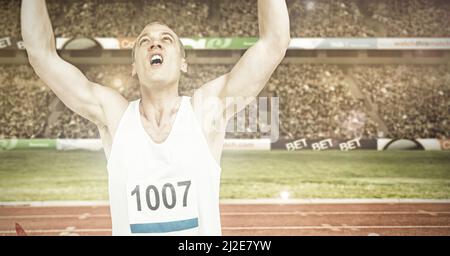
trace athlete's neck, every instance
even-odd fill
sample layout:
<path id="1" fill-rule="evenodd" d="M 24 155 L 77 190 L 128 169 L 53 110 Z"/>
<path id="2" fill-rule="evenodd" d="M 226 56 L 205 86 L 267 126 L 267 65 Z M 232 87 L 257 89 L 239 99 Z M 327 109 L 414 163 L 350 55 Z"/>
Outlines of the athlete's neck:
<path id="1" fill-rule="evenodd" d="M 141 87 L 141 104 L 140 108 L 142 113 L 146 119 L 155 121 L 159 124 L 161 119 L 166 116 L 169 116 L 178 110 L 178 105 L 180 98 L 178 94 L 178 88 L 175 86 L 162 89 L 161 88 L 155 89 L 148 89 L 144 87 Z"/>

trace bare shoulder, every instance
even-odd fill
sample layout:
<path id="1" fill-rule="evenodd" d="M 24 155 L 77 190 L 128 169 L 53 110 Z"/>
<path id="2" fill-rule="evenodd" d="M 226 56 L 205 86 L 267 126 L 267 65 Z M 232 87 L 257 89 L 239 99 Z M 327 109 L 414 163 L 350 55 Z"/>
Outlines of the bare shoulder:
<path id="1" fill-rule="evenodd" d="M 224 102 L 220 94 L 222 90 L 226 83 L 227 75 L 229 74 L 225 74 L 213 80 L 209 81 L 194 91 L 193 97 L 191 99 L 191 103 L 196 113 L 206 113 L 204 112 L 210 113 L 212 109 L 207 106 L 216 104 Z"/>
<path id="2" fill-rule="evenodd" d="M 128 102 L 120 93 L 113 89 L 99 84 L 94 83 L 93 91 L 96 97 L 99 101 L 102 107 L 103 115 L 105 118 L 105 123 L 103 128 L 106 128 L 112 137 L 115 132 L 122 116 L 128 106 Z"/>
<path id="3" fill-rule="evenodd" d="M 211 154 L 219 164 L 223 145 L 227 121 L 224 114 L 225 104 L 225 100 L 220 96 L 221 89 L 226 83 L 226 75 L 223 75 L 215 79 L 206 83 L 196 90 L 195 91 L 191 99 L 191 104 L 200 126 L 201 127 L 208 144 Z"/>
<path id="4" fill-rule="evenodd" d="M 221 89 L 226 83 L 226 74 L 221 76 L 202 85 L 202 86 L 195 90 L 193 95 L 191 99 L 191 104 L 193 108 L 194 112 L 205 135 L 208 140 L 213 140 L 217 137 L 221 137 L 221 133 L 224 132 L 225 128 L 224 124 L 225 120 L 224 112 L 225 106 L 225 100 L 220 96 Z"/>

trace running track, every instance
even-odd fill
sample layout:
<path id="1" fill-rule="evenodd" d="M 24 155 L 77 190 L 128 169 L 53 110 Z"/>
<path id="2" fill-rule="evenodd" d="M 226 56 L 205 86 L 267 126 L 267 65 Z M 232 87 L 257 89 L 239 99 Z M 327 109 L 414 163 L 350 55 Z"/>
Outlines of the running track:
<path id="1" fill-rule="evenodd" d="M 223 235 L 347 235 L 372 236 L 399 235 L 450 235 L 450 203 L 375 203 L 321 204 L 228 204 L 221 204 L 221 216 Z M 111 235 L 111 223 L 108 205 L 90 206 L 16 206 L 0 205 L 0 236 L 16 236 L 15 223 L 19 223 L 29 235 L 50 235 L 54 236 L 65 235 Z"/>

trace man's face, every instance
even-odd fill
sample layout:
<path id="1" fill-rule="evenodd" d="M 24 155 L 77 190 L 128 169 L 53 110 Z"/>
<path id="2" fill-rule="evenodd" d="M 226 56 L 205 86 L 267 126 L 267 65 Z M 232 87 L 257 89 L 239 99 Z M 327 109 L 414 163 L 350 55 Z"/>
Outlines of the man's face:
<path id="1" fill-rule="evenodd" d="M 153 84 L 151 85 L 163 86 L 168 84 L 177 82 L 180 77 L 180 71 L 186 72 L 187 68 L 186 63 L 181 51 L 177 35 L 167 26 L 159 24 L 152 24 L 145 27 L 137 39 L 134 55 L 133 74 L 137 74 L 139 81 L 144 85 Z"/>

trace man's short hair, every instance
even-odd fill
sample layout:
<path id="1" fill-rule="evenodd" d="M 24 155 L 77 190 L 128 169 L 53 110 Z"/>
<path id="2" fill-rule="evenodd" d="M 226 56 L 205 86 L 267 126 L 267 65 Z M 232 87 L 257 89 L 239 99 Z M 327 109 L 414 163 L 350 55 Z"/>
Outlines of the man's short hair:
<path id="1" fill-rule="evenodd" d="M 184 59 L 186 56 L 186 54 L 184 46 L 182 42 L 178 36 L 177 34 L 177 36 L 179 45 L 182 56 Z M 134 63 L 135 59 L 135 49 L 137 45 L 137 42 L 134 42 L 132 50 L 132 63 Z M 148 24 L 144 27 L 144 28 L 148 26 L 156 24 L 158 25 L 162 25 L 170 28 L 170 27 L 163 23 L 159 22 L 152 22 Z"/>

